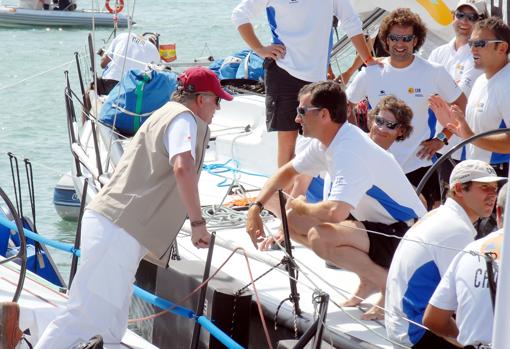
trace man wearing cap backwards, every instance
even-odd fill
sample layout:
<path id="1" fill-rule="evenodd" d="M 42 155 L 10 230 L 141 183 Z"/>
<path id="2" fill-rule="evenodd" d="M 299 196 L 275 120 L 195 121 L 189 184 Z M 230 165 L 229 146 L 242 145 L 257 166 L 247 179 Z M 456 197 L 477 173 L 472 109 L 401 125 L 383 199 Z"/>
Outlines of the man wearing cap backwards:
<path id="1" fill-rule="evenodd" d="M 442 65 L 453 78 L 466 96 L 469 97 L 473 85 L 478 76 L 482 74 L 482 70 L 475 68 L 473 57 L 468 42 L 476 22 L 487 17 L 487 10 L 485 0 L 460 0 L 454 10 L 452 26 L 456 36 L 449 42 L 434 49 L 429 56 L 428 61 Z M 441 139 L 446 139 L 447 144 L 437 152 L 443 154 L 459 143 L 460 139 L 445 129 L 441 135 L 443 127 L 439 122 L 436 126 L 436 132 Z M 454 165 L 449 161 L 443 162 L 438 171 L 442 194 L 447 190 L 447 186 L 450 174 Z M 461 159 L 461 150 L 459 150 L 450 156 L 457 164 Z"/>
<path id="2" fill-rule="evenodd" d="M 445 340 L 420 326 L 424 312 L 430 298 L 457 252 L 473 241 L 476 234 L 473 223 L 481 217 L 486 217 L 491 214 L 496 200 L 497 182 L 507 178 L 498 177 L 493 168 L 487 163 L 477 160 L 466 160 L 456 165 L 451 173 L 449 185 L 449 197 L 443 205 L 428 213 L 407 232 L 396 250 L 388 275 L 386 293 L 386 311 L 385 322 L 387 333 L 390 339 L 402 345 L 419 349 L 442 348 L 458 348 Z"/>
<path id="3" fill-rule="evenodd" d="M 209 136 L 208 125 L 219 108 L 221 99 L 232 100 L 232 96 L 223 90 L 215 74 L 207 68 L 195 67 L 187 70 L 179 76 L 179 86 L 171 101 L 155 112 L 140 128 L 127 147 L 110 180 L 87 207 L 82 222 L 82 243 L 80 267 L 71 287 L 66 311 L 48 326 L 36 347 L 40 349 L 68 348 L 97 334 L 102 335 L 106 343 L 119 343 L 127 327 L 127 319 L 134 278 L 139 262 L 144 256 L 162 267 L 166 267 L 170 256 L 170 248 L 187 216 L 191 222 L 191 240 L 198 249 L 208 247 L 210 236 L 201 213 L 198 189 L 198 180 Z"/>
<path id="4" fill-rule="evenodd" d="M 507 196 L 507 183 L 499 191 L 496 207 L 499 230 L 471 243 L 465 247 L 463 252 L 459 252 L 447 270 L 429 302 L 423 320 L 425 325 L 432 331 L 442 336 L 456 338 L 459 343 L 466 348 L 475 349 L 487 349 L 492 340 L 493 315 L 485 254 L 490 252 L 498 265 L 502 257 L 501 250 L 503 243 L 503 217 Z M 456 313 L 455 319 L 451 316 Z M 493 275 L 497 278 L 497 272 Z M 478 254 L 473 256 L 472 252 Z"/>

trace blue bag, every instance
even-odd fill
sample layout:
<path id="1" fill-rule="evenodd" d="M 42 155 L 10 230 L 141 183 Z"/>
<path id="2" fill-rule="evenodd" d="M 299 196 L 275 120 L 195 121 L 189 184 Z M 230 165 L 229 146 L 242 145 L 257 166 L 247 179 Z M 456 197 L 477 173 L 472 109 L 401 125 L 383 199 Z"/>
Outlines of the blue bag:
<path id="1" fill-rule="evenodd" d="M 156 110 L 168 102 L 177 85 L 177 75 L 172 72 L 149 70 L 143 72 L 136 69 L 127 72 L 123 80 L 114 87 L 109 94 L 101 110 L 100 117 L 100 121 L 112 127 L 115 118 L 115 123 L 114 128 L 124 135 L 129 137 L 134 135 L 143 122 Z"/>
<path id="2" fill-rule="evenodd" d="M 246 79 L 258 81 L 263 81 L 264 74 L 263 59 L 254 52 L 250 50 L 243 50 L 225 58 L 214 62 L 209 67 L 209 69 L 213 70 L 220 80 L 233 79 Z"/>

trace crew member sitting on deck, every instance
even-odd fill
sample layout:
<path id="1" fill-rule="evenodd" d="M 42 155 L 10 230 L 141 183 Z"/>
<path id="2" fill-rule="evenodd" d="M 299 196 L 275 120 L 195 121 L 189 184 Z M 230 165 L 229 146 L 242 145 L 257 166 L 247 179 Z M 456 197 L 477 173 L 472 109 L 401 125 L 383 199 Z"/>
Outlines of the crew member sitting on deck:
<path id="1" fill-rule="evenodd" d="M 487 163 L 477 160 L 466 160 L 456 165 L 450 177 L 449 188 L 449 197 L 443 205 L 427 214 L 408 231 L 396 250 L 388 275 L 386 294 L 386 311 L 385 322 L 387 333 L 390 339 L 404 346 L 420 349 L 441 348 L 458 348 L 441 338 L 408 320 L 420 324 L 428 302 L 441 278 L 458 251 L 474 240 L 476 233 L 473 223 L 481 217 L 490 216 L 496 200 L 497 182 L 507 178 L 498 177 L 493 168 Z"/>
<path id="2" fill-rule="evenodd" d="M 463 252 L 458 253 L 446 272 L 431 298 L 424 314 L 423 322 L 430 330 L 439 335 L 456 339 L 464 348 L 475 349 L 489 348 L 492 340 L 493 318 L 494 317 L 489 284 L 489 277 L 485 256 L 489 252 L 497 266 L 501 260 L 501 249 L 503 245 L 503 217 L 507 196 L 507 183 L 499 191 L 496 208 L 498 225 L 500 229 L 466 246 Z M 475 251 L 478 255 L 472 255 L 471 251 Z M 497 279 L 497 271 L 493 274 Z M 455 319 L 452 317 L 456 313 Z"/>
<path id="3" fill-rule="evenodd" d="M 304 150 L 277 171 L 266 183 L 258 196 L 256 204 L 249 209 L 247 217 L 247 231 L 255 245 L 263 241 L 265 234 L 259 213 L 263 206 L 277 190 L 292 180 L 300 173 L 313 176 L 325 170 L 332 179 L 332 188 L 328 199 L 315 204 L 307 203 L 300 197 L 292 200 L 289 204 L 288 220 L 292 239 L 311 248 L 321 257 L 340 267 L 356 272 L 362 281 L 355 297 L 365 298 L 378 290 L 384 294 L 387 271 L 399 240 L 367 232 L 367 230 L 381 231 L 389 235 L 403 236 L 411 224 L 426 211 L 394 157 L 371 141 L 367 135 L 357 127 L 346 122 L 347 118 L 346 96 L 337 82 L 327 81 L 304 86 L 300 91 L 296 122 L 301 124 L 305 136 L 314 138 Z M 363 316 L 367 319 L 380 318 L 381 314 L 375 306 Z M 377 305 L 383 305 L 384 300 L 382 296 Z"/>
<path id="4" fill-rule="evenodd" d="M 97 334 L 103 336 L 105 343 L 119 343 L 125 333 L 134 277 L 140 261 L 144 256 L 162 267 L 167 267 L 171 246 L 188 215 L 191 222 L 191 240 L 196 248 L 208 247 L 210 236 L 206 228 L 206 220 L 202 217 L 198 189 L 198 180 L 209 136 L 209 126 L 214 114 L 220 107 L 220 99 L 231 100 L 232 96 L 223 90 L 216 75 L 208 68 L 192 67 L 179 76 L 179 87 L 172 100 L 155 112 L 140 128 L 128 145 L 111 178 L 88 206 L 82 219 L 82 237 L 81 262 L 70 291 L 66 311 L 49 325 L 36 345 L 36 349 L 68 348 Z"/>

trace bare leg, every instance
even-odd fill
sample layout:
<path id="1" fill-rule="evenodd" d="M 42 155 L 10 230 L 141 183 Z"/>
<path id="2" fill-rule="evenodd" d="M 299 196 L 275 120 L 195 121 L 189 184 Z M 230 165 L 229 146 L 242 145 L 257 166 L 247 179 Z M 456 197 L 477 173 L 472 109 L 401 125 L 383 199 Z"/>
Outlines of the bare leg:
<path id="1" fill-rule="evenodd" d="M 279 168 L 288 162 L 294 157 L 296 141 L 298 133 L 297 131 L 278 131 L 278 152 L 277 163 Z"/>
<path id="2" fill-rule="evenodd" d="M 361 318 L 363 320 L 380 320 L 384 319 L 384 309 L 383 309 L 385 301 L 384 295 L 383 291 L 377 303 L 364 313 Z"/>
<path id="3" fill-rule="evenodd" d="M 376 285 L 369 280 L 370 279 L 360 277 L 360 283 L 356 291 L 353 296 L 342 304 L 342 306 L 347 307 L 353 307 L 358 305 L 365 299 L 371 295 L 379 291 Z"/>
<path id="4" fill-rule="evenodd" d="M 308 238 L 311 248 L 321 257 L 331 261 L 339 267 L 355 272 L 360 278 L 361 283 L 356 295 L 363 299 L 378 290 L 384 294 L 386 284 L 387 270 L 373 262 L 368 255 L 369 247 L 370 243 L 366 231 L 358 229 L 364 229 L 364 227 L 360 222 L 350 221 L 345 221 L 340 224 L 320 224 L 309 230 Z M 350 305 L 357 305 L 353 303 L 362 301 L 351 299 Z M 374 310 L 371 309 L 367 317 L 372 317 Z M 384 302 L 384 298 L 380 301 Z"/>

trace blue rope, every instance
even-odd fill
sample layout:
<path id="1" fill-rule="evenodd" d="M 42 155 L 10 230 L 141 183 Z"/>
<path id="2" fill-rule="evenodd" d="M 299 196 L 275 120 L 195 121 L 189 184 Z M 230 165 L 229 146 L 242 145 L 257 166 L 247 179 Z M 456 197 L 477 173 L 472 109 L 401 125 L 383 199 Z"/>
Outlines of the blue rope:
<path id="1" fill-rule="evenodd" d="M 230 182 L 228 185 L 226 182 L 232 179 L 221 174 L 231 172 L 235 175 L 234 176 L 238 173 L 259 177 L 268 178 L 268 176 L 258 173 L 241 170 L 239 169 L 239 165 L 238 161 L 233 159 L 229 159 L 225 163 L 207 164 L 203 164 L 202 169 L 213 175 L 224 179 L 216 186 L 221 187 L 226 187 L 230 186 Z M 233 162 L 235 167 L 227 166 L 230 162 Z"/>
<path id="2" fill-rule="evenodd" d="M 145 301 L 153 305 L 162 309 L 167 309 L 177 315 L 197 321 L 200 325 L 206 329 L 219 341 L 229 349 L 244 349 L 242 347 L 204 316 L 197 316 L 192 310 L 176 305 L 169 301 L 148 292 L 135 285 L 133 286 L 134 294 Z M 80 250 L 75 248 L 72 244 L 63 243 L 48 239 L 25 228 L 23 229 L 24 233 L 27 238 L 40 242 L 42 244 L 67 252 L 80 256 Z M 5 216 L 0 215 L 0 225 L 17 232 L 17 228 L 14 222 L 9 221 Z"/>
<path id="3" fill-rule="evenodd" d="M 64 243 L 52 240 L 44 237 L 29 230 L 25 228 L 23 229 L 25 236 L 29 239 L 31 239 L 47 246 L 73 254 L 79 257 L 80 255 L 80 250 L 75 248 L 72 244 Z M 0 214 L 0 224 L 9 229 L 18 232 L 17 228 L 14 222 L 10 221 L 4 216 Z"/>
<path id="4" fill-rule="evenodd" d="M 180 316 L 195 320 L 213 336 L 229 349 L 244 349 L 242 347 L 204 316 L 197 316 L 196 313 L 189 309 L 177 305 L 167 300 L 152 294 L 144 290 L 137 286 L 133 286 L 135 295 L 147 302 L 157 307 L 171 312 Z"/>

